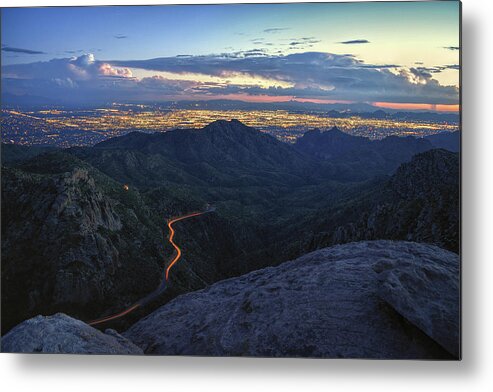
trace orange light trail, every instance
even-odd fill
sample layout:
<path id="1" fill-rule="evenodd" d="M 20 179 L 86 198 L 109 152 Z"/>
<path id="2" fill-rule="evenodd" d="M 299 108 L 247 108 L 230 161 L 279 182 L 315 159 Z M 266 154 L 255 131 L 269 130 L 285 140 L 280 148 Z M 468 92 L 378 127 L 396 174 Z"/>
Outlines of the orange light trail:
<path id="1" fill-rule="evenodd" d="M 168 240 L 176 251 L 176 254 L 166 269 L 165 274 L 165 281 L 167 281 L 169 277 L 169 273 L 174 264 L 180 259 L 182 254 L 181 250 L 178 246 L 174 241 L 175 230 L 173 229 L 172 225 L 177 222 L 183 220 L 193 217 L 201 215 L 208 211 L 203 212 L 197 212 L 175 218 L 168 221 L 167 225 L 170 233 L 168 239 Z M 136 309 L 142 304 L 142 299 L 136 303 L 122 312 L 99 319 L 87 323 L 90 325 L 95 325 L 119 318 L 124 316 Z M 159 295 L 162 284 L 161 283 L 156 291 Z M 148 296 L 144 298 L 148 298 Z"/>
<path id="2" fill-rule="evenodd" d="M 141 304 L 137 303 L 125 310 L 120 313 L 103 318 L 98 320 L 92 321 L 87 324 L 91 325 L 95 325 L 118 318 L 119 318 L 129 313 L 139 307 L 140 305 Z"/>
<path id="3" fill-rule="evenodd" d="M 170 263 L 166 270 L 165 276 L 165 280 L 167 281 L 169 277 L 169 272 L 173 266 L 180 258 L 182 253 L 181 250 L 176 244 L 173 239 L 175 234 L 175 232 L 172 226 L 176 222 L 196 216 L 202 215 L 205 212 L 196 212 L 198 213 L 194 213 L 176 218 L 168 221 L 168 226 L 170 234 L 168 240 L 176 251 L 176 255 Z"/>

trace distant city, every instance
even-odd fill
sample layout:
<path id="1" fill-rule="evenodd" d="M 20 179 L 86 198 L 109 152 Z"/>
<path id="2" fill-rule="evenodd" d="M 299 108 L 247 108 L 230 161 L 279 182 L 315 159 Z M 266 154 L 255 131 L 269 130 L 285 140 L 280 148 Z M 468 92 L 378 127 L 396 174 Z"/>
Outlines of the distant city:
<path id="1" fill-rule="evenodd" d="M 2 142 L 26 145 L 54 145 L 60 147 L 89 146 L 110 138 L 123 135 L 131 131 L 152 132 L 163 132 L 178 128 L 201 128 L 213 121 L 221 119 L 237 119 L 249 126 L 271 135 L 284 142 L 292 143 L 310 129 L 318 128 L 323 131 L 335 127 L 352 135 L 363 136 L 372 139 L 381 139 L 390 135 L 422 137 L 446 131 L 459 131 L 459 117 L 454 115 L 430 113 L 387 113 L 381 110 L 363 113 L 342 111 L 274 110 L 209 109 L 192 105 L 177 107 L 135 104 L 115 104 L 102 107 L 86 109 L 61 108 L 39 109 L 1 109 Z"/>

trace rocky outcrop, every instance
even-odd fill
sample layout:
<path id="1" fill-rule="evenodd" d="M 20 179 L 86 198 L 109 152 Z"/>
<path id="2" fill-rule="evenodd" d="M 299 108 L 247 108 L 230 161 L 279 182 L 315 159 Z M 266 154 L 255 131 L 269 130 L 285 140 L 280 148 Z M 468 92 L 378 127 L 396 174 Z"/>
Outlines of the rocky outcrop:
<path id="1" fill-rule="evenodd" d="M 381 260 L 372 267 L 378 274 L 378 295 L 400 314 L 423 331 L 448 351 L 458 358 L 459 354 L 460 331 L 459 286 L 459 264 L 456 257 L 444 258 L 433 258 L 433 262 L 424 263 L 419 252 L 414 258 L 389 260 Z"/>
<path id="2" fill-rule="evenodd" d="M 363 188 L 360 195 L 333 205 L 326 210 L 310 218 L 304 226 L 310 225 L 313 233 L 312 247 L 318 248 L 355 241 L 385 239 L 430 243 L 458 253 L 460 246 L 460 164 L 458 154 L 441 149 L 435 149 L 416 155 L 410 162 L 402 164 L 388 180 L 373 187 Z"/>
<path id="3" fill-rule="evenodd" d="M 49 317 L 37 316 L 23 322 L 14 328 L 1 339 L 2 352 L 19 353 L 54 353 L 77 354 L 143 354 L 142 350 L 113 330 L 106 329 L 105 333 L 91 327 L 80 321 L 60 313 Z"/>
<path id="4" fill-rule="evenodd" d="M 132 326 L 124 335 L 143 349 L 146 354 L 178 355 L 203 355 L 376 358 L 457 358 L 459 354 L 459 259 L 457 255 L 434 246 L 408 242 L 370 241 L 336 246 L 316 251 L 292 261 L 217 283 L 204 290 L 180 296 Z"/>
<path id="5" fill-rule="evenodd" d="M 14 325 L 37 314 L 68 313 L 83 319 L 95 318 L 112 306 L 119 307 L 148 293 L 148 287 L 158 286 L 163 252 L 159 249 L 161 229 L 150 217 L 137 192 L 124 190 L 122 186 L 88 165 L 62 153 L 40 156 L 17 168 L 2 167 L 2 331 L 5 332 Z"/>

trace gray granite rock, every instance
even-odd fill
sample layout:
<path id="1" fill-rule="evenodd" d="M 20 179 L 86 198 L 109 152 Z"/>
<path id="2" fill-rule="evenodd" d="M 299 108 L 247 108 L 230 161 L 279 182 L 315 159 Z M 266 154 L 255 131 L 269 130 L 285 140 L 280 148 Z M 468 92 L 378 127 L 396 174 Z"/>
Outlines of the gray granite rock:
<path id="1" fill-rule="evenodd" d="M 319 250 L 278 266 L 255 271 L 240 277 L 219 282 L 205 289 L 178 297 L 135 324 L 123 335 L 142 348 L 146 354 L 183 355 L 205 355 L 376 358 L 431 358 L 450 359 L 458 356 L 459 323 L 458 256 L 454 253 L 429 245 L 408 242 L 369 241 L 336 246 Z"/>
<path id="2" fill-rule="evenodd" d="M 27 353 L 56 353 L 79 354 L 143 354 L 142 350 L 113 330 L 108 330 L 104 333 L 78 320 L 61 313 L 51 316 L 37 316 L 23 322 L 15 327 L 4 336 L 1 341 L 2 352 Z"/>
<path id="3" fill-rule="evenodd" d="M 372 267 L 378 272 L 379 289 L 378 293 L 389 305 L 455 356 L 459 357 L 460 345 L 460 317 L 459 266 L 457 258 L 435 257 L 423 266 L 421 253 L 416 253 L 414 258 L 387 260 L 379 262 Z M 425 255 L 428 259 L 430 254 Z"/>

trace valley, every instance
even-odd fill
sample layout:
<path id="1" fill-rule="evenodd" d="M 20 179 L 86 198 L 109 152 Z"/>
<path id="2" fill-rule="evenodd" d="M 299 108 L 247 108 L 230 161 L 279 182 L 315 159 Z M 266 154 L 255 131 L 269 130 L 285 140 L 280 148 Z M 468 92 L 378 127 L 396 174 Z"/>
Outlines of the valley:
<path id="1" fill-rule="evenodd" d="M 215 282 L 281 263 L 322 247 L 362 240 L 387 239 L 427 242 L 458 253 L 459 159 L 457 153 L 435 148 L 431 142 L 423 139 L 401 138 L 373 142 L 343 133 L 336 129 L 321 134 L 327 141 L 315 143 L 327 152 L 321 155 L 302 140 L 313 137 L 307 133 L 294 147 L 234 120 L 213 122 L 200 130 L 179 130 L 162 133 L 132 133 L 88 147 L 49 150 L 3 144 L 2 187 L 2 275 L 3 331 L 29 317 L 62 311 L 86 321 L 121 312 L 152 293 L 162 280 L 162 272 L 176 250 L 170 243 L 162 245 L 168 230 L 166 219 L 214 207 L 214 211 L 198 219 L 180 222 L 181 260 L 173 268 L 166 291 L 124 317 L 107 323 L 113 328 L 123 330 L 145 315 L 179 295 L 203 288 Z M 418 186 L 409 188 L 409 180 L 415 173 Z M 346 153 L 334 156 L 329 147 Z M 24 224 L 27 218 L 32 222 L 27 228 Z"/>

